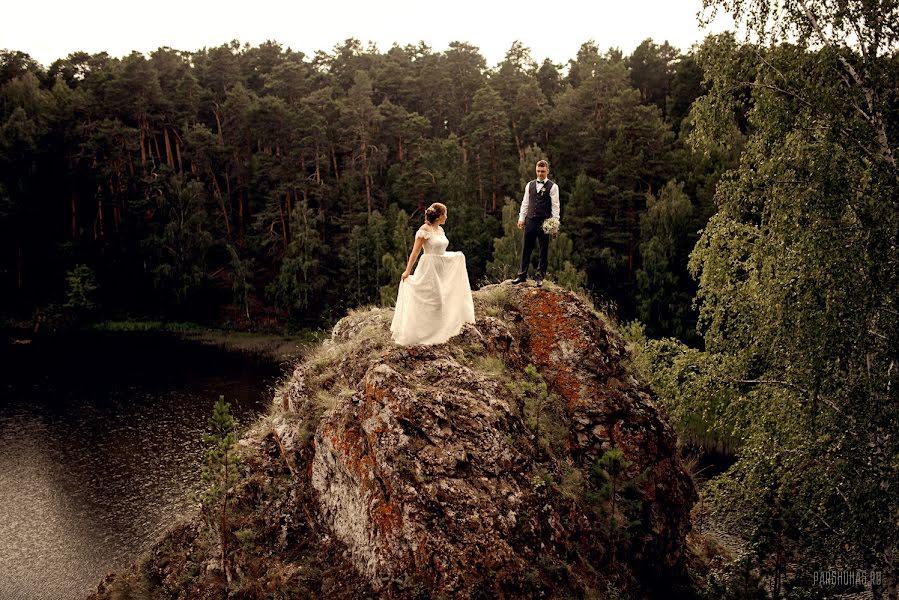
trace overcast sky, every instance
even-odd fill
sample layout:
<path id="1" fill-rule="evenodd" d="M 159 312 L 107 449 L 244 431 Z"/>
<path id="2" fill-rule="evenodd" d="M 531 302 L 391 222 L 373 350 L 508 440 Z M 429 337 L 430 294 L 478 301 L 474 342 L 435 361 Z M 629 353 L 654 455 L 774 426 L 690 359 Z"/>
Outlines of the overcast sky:
<path id="1" fill-rule="evenodd" d="M 525 43 L 538 63 L 547 57 L 560 64 L 574 57 L 580 45 L 592 38 L 602 50 L 618 46 L 626 55 L 648 36 L 658 43 L 666 40 L 684 51 L 710 33 L 732 28 L 732 20 L 721 16 L 707 29 L 700 29 L 696 16 L 703 0 L 521 0 L 514 2 L 459 0 L 452 2 L 429 2 L 425 0 L 320 0 L 315 2 L 262 0 L 231 1 L 185 0 L 157 0 L 141 2 L 117 0 L 13 0 L 6 2 L 0 18 L 0 48 L 24 51 L 46 66 L 76 50 L 123 56 L 135 50 L 147 53 L 163 45 L 184 51 L 219 45 L 235 39 L 255 45 L 270 39 L 311 56 L 317 50 L 329 51 L 349 37 L 375 42 L 383 52 L 394 43 L 403 45 L 423 40 L 435 51 L 444 51 L 450 41 L 464 41 L 479 47 L 489 66 L 495 66 L 516 39 Z"/>

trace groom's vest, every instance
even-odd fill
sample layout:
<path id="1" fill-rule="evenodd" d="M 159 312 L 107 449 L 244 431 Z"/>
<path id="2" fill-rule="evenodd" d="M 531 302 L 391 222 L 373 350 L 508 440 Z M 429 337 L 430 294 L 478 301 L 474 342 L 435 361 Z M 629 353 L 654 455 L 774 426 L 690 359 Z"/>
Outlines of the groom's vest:
<path id="1" fill-rule="evenodd" d="M 528 210 L 526 216 L 527 219 L 539 219 L 544 220 L 551 217 L 551 205 L 550 190 L 555 183 L 547 179 L 541 191 L 538 193 L 536 180 L 531 181 L 528 188 L 529 192 L 529 201 Z"/>

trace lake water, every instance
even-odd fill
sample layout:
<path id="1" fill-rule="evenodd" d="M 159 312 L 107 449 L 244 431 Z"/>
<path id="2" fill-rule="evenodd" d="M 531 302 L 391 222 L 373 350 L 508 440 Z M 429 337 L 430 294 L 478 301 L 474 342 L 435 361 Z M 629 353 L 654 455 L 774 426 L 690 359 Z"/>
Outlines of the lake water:
<path id="1" fill-rule="evenodd" d="M 153 545 L 178 517 L 193 508 L 191 495 L 199 489 L 199 475 L 204 450 L 201 437 L 216 398 L 223 393 L 241 423 L 247 423 L 270 405 L 271 391 L 284 370 L 279 365 L 251 360 L 246 356 L 161 335 L 128 333 L 39 338 L 29 345 L 4 345 L 0 351 L 0 550 L 0 597 L 4 600 L 47 600 L 84 598 L 108 572 L 126 566 Z"/>

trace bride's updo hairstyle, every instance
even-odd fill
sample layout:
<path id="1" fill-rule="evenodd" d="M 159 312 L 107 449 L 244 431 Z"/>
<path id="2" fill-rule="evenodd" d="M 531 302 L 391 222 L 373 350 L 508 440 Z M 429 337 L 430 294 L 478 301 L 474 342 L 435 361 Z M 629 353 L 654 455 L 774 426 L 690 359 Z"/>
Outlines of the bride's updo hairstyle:
<path id="1" fill-rule="evenodd" d="M 441 203 L 434 203 L 426 209 L 425 213 L 426 221 L 430 224 L 435 223 L 439 218 L 445 214 L 447 209 L 445 205 Z"/>

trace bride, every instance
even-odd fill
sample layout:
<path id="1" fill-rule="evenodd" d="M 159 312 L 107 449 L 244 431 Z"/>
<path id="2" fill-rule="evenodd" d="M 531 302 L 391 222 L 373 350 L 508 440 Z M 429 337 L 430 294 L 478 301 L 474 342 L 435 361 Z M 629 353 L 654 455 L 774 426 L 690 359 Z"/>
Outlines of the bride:
<path id="1" fill-rule="evenodd" d="M 425 211 L 426 221 L 416 233 L 414 245 L 406 269 L 402 274 L 391 329 L 393 339 L 399 345 L 436 344 L 443 343 L 460 332 L 465 323 L 475 323 L 474 309 L 464 254 L 460 252 L 447 252 L 448 240 L 441 226 L 447 219 L 447 207 L 440 203 L 434 203 Z M 423 249 L 424 253 L 419 262 L 414 275 L 409 275 L 419 253 Z"/>

